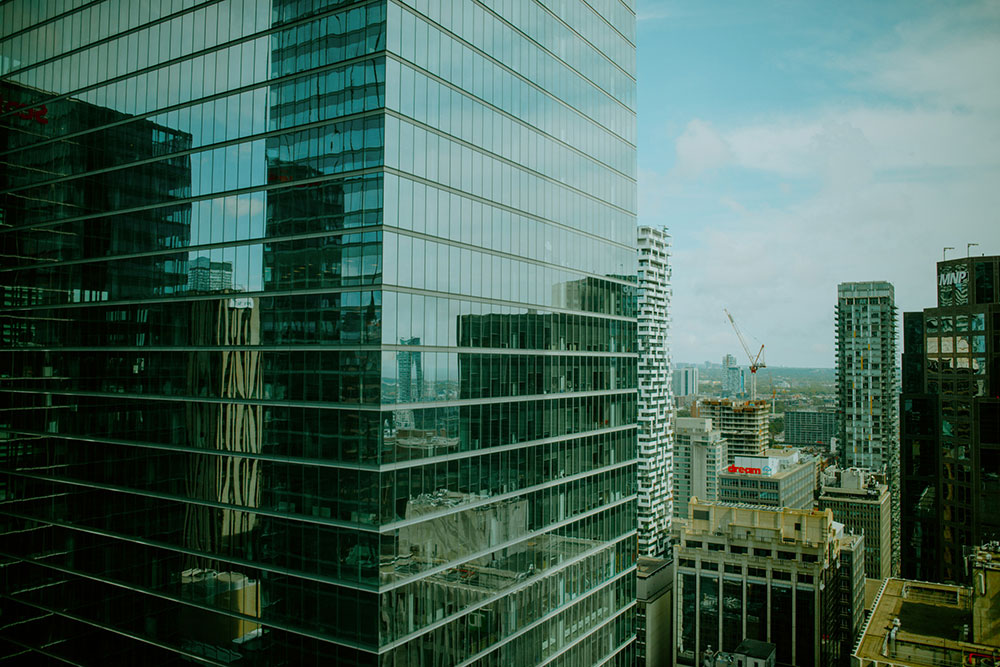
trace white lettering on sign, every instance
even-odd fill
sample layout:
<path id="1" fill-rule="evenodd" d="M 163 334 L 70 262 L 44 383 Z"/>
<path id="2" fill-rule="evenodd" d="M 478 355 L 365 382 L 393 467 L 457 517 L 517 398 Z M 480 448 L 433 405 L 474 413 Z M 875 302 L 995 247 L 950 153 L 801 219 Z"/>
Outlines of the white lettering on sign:
<path id="1" fill-rule="evenodd" d="M 964 270 L 959 270 L 946 273 L 941 273 L 939 276 L 939 286 L 957 285 L 965 283 L 968 276 L 968 272 Z"/>

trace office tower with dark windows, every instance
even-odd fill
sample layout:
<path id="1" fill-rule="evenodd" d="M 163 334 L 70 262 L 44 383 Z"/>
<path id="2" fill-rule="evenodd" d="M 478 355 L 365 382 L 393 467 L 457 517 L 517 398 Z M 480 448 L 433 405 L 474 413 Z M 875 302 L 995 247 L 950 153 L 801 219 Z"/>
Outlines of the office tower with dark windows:
<path id="1" fill-rule="evenodd" d="M 673 428 L 672 421 L 673 407 L 670 348 L 670 238 L 665 230 L 649 227 L 638 227 L 638 284 L 637 288 L 638 346 L 638 419 L 639 423 L 638 444 L 638 535 L 639 553 L 646 556 L 664 556 L 667 552 L 672 512 Z"/>
<path id="2" fill-rule="evenodd" d="M 631 664 L 634 655 L 638 367 L 636 299 L 635 13 L 631 2 L 426 2 L 306 0 L 42 3 L 13 0 L 0 5 L 0 394 L 0 603 L 0 655 L 88 664 L 204 663 L 262 665 Z"/>
<path id="3" fill-rule="evenodd" d="M 864 468 L 880 474 L 888 485 L 892 504 L 892 550 L 894 566 L 898 568 L 900 556 L 900 477 L 898 427 L 898 381 L 896 351 L 897 319 L 893 285 L 887 282 L 849 282 L 838 285 L 836 312 L 836 379 L 837 443 L 841 468 Z"/>
<path id="4" fill-rule="evenodd" d="M 888 487 L 878 482 L 869 471 L 862 469 L 843 470 L 828 468 L 824 473 L 819 504 L 820 509 L 830 509 L 836 521 L 843 523 L 850 532 L 865 535 L 865 570 L 867 578 L 884 579 L 892 576 L 891 547 L 891 505 Z"/>
<path id="5" fill-rule="evenodd" d="M 692 667 L 718 663 L 701 660 L 713 651 L 735 652 L 745 639 L 775 644 L 778 665 L 801 667 L 845 667 L 850 664 L 851 647 L 864 618 L 864 537 L 847 533 L 828 511 L 771 508 L 744 504 L 711 503 L 698 500 L 690 502 L 688 521 L 680 525 L 679 542 L 675 547 L 676 577 L 674 588 L 675 612 L 674 665 Z"/>
<path id="6" fill-rule="evenodd" d="M 955 259 L 937 263 L 937 306 L 904 314 L 902 393 L 900 398 L 901 424 L 903 576 L 927 581 L 966 582 L 965 557 L 970 549 L 1000 538 L 1000 256 Z"/>
<path id="7" fill-rule="evenodd" d="M 784 413 L 784 443 L 790 445 L 830 448 L 835 441 L 836 433 L 836 413 L 832 411 L 821 411 L 789 410 Z"/>

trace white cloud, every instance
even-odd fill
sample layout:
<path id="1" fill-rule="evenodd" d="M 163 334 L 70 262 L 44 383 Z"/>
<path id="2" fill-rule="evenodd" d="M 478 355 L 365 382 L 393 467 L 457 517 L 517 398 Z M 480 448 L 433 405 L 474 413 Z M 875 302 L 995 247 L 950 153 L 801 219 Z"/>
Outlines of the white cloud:
<path id="1" fill-rule="evenodd" d="M 643 173 L 640 188 L 656 184 L 654 193 L 642 192 L 644 224 L 666 223 L 674 236 L 674 358 L 679 361 L 719 360 L 722 354 L 741 350 L 721 308 L 730 308 L 745 334 L 766 344 L 768 362 L 773 365 L 833 365 L 833 312 L 838 282 L 883 279 L 894 283 L 900 311 L 931 307 L 934 297 L 934 266 L 946 244 L 963 251 L 967 242 L 979 243 L 978 252 L 1000 255 L 1000 188 L 996 187 L 1000 166 L 1000 2 L 954 10 L 943 8 L 940 15 L 925 22 L 898 26 L 886 42 L 835 64 L 853 73 L 852 86 L 870 92 L 869 101 L 848 105 L 838 102 L 807 111 L 722 125 L 705 118 L 692 119 L 676 139 L 676 163 L 668 174 Z M 738 190 L 738 178 L 718 176 L 725 166 L 774 184 L 772 192 Z M 716 206 L 703 222 L 676 217 L 693 196 Z"/>
<path id="2" fill-rule="evenodd" d="M 708 123 L 699 119 L 690 121 L 676 142 L 677 159 L 673 173 L 682 178 L 691 178 L 699 176 L 703 173 L 729 164 L 733 158 L 732 152 L 726 140 Z"/>

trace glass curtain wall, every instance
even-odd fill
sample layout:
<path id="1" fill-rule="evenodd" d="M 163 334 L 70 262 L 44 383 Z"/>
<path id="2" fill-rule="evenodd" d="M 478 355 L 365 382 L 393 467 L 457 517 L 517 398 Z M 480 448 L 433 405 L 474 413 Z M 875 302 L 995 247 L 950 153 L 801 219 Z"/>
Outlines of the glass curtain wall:
<path id="1" fill-rule="evenodd" d="M 18 0 L 0 6 L 0 191 L 0 591 L 10 623 L 0 634 L 0 655 L 36 654 L 71 661 L 292 665 L 321 663 L 407 665 L 631 662 L 634 633 L 636 423 L 634 7 L 619 1 L 399 3 L 322 0 L 109 0 L 42 5 Z"/>

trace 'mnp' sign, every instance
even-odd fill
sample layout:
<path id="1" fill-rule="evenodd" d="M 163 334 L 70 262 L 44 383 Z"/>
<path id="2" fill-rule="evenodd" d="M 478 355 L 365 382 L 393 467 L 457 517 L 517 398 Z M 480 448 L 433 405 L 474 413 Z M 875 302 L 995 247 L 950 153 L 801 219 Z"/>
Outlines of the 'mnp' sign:
<path id="1" fill-rule="evenodd" d="M 965 284 L 968 276 L 968 271 L 964 270 L 953 271 L 939 274 L 939 286 L 960 285 Z"/>

